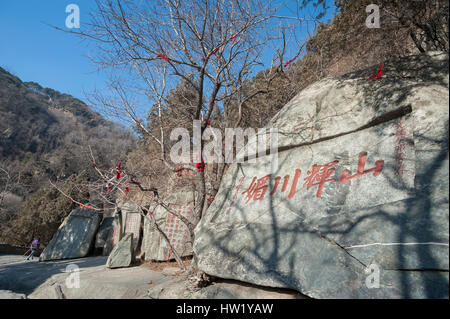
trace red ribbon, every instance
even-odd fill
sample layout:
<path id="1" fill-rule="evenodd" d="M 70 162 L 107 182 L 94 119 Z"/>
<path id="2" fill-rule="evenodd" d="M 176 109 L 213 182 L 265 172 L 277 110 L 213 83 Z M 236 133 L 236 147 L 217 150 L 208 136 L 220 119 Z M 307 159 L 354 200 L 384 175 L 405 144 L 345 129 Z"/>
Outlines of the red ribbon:
<path id="1" fill-rule="evenodd" d="M 158 52 L 157 57 L 159 57 L 165 60 L 166 61 L 170 60 L 162 54 L 160 52 L 159 54 Z"/>
<path id="2" fill-rule="evenodd" d="M 84 204 L 84 205 L 80 203 L 80 205 L 79 203 L 80 209 L 88 208 L 93 209 L 93 207 L 87 204 Z"/>
<path id="3" fill-rule="evenodd" d="M 170 259 L 172 248 L 169 249 L 169 254 L 167 262 L 171 261 L 170 260 Z"/>
<path id="4" fill-rule="evenodd" d="M 202 60 L 206 60 L 208 58 L 212 55 L 217 53 L 219 51 L 220 47 L 219 47 L 216 49 L 211 53 L 206 56 L 207 57 L 202 58 Z"/>
<path id="5" fill-rule="evenodd" d="M 205 166 L 203 160 L 202 161 L 196 164 L 196 167 L 200 172 L 204 170 Z"/>
<path id="6" fill-rule="evenodd" d="M 288 65 L 296 59 L 294 58 L 285 63 L 284 67 L 288 67 L 286 66 Z"/>
<path id="7" fill-rule="evenodd" d="M 116 166 L 116 179 L 118 180 L 127 174 L 123 171 L 121 171 L 121 162 L 119 162 Z"/>
<path id="8" fill-rule="evenodd" d="M 383 67 L 384 69 L 384 64 L 381 64 L 377 71 L 377 72 L 374 76 L 370 76 L 369 79 L 376 79 L 382 77 Z"/>

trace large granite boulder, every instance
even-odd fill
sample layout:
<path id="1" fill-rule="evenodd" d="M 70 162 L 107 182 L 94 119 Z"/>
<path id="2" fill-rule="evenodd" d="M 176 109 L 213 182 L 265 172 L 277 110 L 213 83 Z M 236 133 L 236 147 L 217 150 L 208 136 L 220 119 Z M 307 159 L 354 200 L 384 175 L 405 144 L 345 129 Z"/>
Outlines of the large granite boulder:
<path id="1" fill-rule="evenodd" d="M 230 166 L 223 179 L 218 194 L 195 230 L 194 248 L 200 269 L 213 276 L 240 280 L 264 286 L 293 288 L 312 298 L 448 298 L 449 244 L 449 182 L 448 139 L 449 115 L 448 54 L 434 53 L 407 57 L 386 62 L 382 79 L 367 79 L 376 72 L 377 67 L 335 78 L 326 78 L 304 89 L 274 117 L 268 126 L 279 130 L 271 139 L 278 139 L 279 152 L 278 159 L 267 155 L 254 162 L 235 163 Z M 248 141 L 250 156 L 259 137 L 268 132 L 260 132 Z M 242 150 L 238 157 L 245 158 Z"/>
<path id="2" fill-rule="evenodd" d="M 133 233 L 129 233 L 124 236 L 117 245 L 115 245 L 109 256 L 107 260 L 106 266 L 109 268 L 114 268 L 129 267 L 134 260 L 133 241 Z"/>
<path id="3" fill-rule="evenodd" d="M 188 256 L 192 255 L 192 240 L 187 227 L 179 218 L 174 215 L 169 213 L 163 206 L 153 206 L 150 213 L 155 217 L 155 220 L 159 227 L 167 236 L 171 244 L 180 256 Z M 149 217 L 144 218 L 144 231 L 141 252 L 145 253 L 144 259 L 162 261 L 174 258 L 169 246 Z M 163 201 L 168 204 L 169 209 L 193 222 L 192 210 L 195 202 L 195 193 L 190 190 L 185 192 L 174 192 Z"/>
<path id="4" fill-rule="evenodd" d="M 74 209 L 65 219 L 56 232 L 52 239 L 40 255 L 40 261 L 86 257 L 94 243 L 95 235 L 98 228 L 100 219 L 98 215 L 94 210 L 88 209 Z"/>

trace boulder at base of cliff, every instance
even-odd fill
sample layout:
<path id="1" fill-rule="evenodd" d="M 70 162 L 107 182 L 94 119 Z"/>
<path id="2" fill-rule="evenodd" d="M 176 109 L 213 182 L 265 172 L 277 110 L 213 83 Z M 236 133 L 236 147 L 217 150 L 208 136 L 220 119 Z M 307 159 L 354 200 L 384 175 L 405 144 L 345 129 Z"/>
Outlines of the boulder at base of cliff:
<path id="1" fill-rule="evenodd" d="M 94 210 L 88 209 L 74 209 L 66 218 L 40 256 L 40 261 L 75 258 L 85 257 L 89 252 L 94 242 L 96 232 L 98 228 L 100 219 L 98 215 Z"/>
<path id="2" fill-rule="evenodd" d="M 271 137 L 267 129 L 250 138 L 247 146 L 250 156 L 244 161 L 233 163 L 226 172 L 217 195 L 195 230 L 194 250 L 198 258 L 198 267 L 209 275 L 222 278 L 235 279 L 263 286 L 292 288 L 312 298 L 449 298 L 449 159 L 448 154 L 449 96 L 448 54 L 434 53 L 406 57 L 385 62 L 383 78 L 369 79 L 379 66 L 334 78 L 327 78 L 308 87 L 291 100 L 267 125 L 278 130 Z M 277 142 L 279 154 L 252 159 L 255 146 L 267 136 L 268 144 Z M 242 149 L 237 158 L 244 158 Z"/>
<path id="3" fill-rule="evenodd" d="M 133 241 L 133 233 L 129 233 L 124 236 L 120 241 L 113 249 L 110 254 L 107 260 L 106 266 L 109 268 L 114 268 L 129 267 L 134 260 Z"/>

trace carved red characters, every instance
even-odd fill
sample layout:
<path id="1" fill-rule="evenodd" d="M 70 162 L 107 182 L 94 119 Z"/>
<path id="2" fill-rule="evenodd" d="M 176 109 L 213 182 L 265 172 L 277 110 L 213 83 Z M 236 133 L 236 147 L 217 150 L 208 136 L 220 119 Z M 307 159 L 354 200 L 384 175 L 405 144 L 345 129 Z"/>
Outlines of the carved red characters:
<path id="1" fill-rule="evenodd" d="M 317 185 L 316 197 L 320 198 L 326 183 L 338 181 L 337 179 L 332 177 L 336 170 L 335 166 L 339 163 L 338 159 L 321 165 L 314 164 L 311 169 L 307 171 L 307 176 L 304 180 L 304 186 L 306 186 L 306 190 L 308 190 Z M 345 184 L 353 179 L 358 178 L 366 174 L 373 172 L 373 176 L 375 177 L 381 174 L 384 166 L 384 160 L 377 160 L 374 167 L 365 170 L 365 166 L 368 154 L 367 152 L 361 152 L 358 156 L 358 162 L 356 174 L 351 175 L 350 170 L 344 169 L 339 179 L 339 184 Z M 253 177 L 248 189 L 240 194 L 246 194 L 245 203 L 247 203 L 251 200 L 263 200 L 268 190 L 271 175 L 267 175 L 260 178 Z M 288 188 L 290 179 L 290 175 L 286 174 L 283 179 L 279 176 L 275 177 L 273 186 L 269 194 L 270 196 L 275 194 L 281 187 L 281 192 L 285 192 Z M 288 199 L 292 198 L 296 193 L 298 181 L 301 174 L 301 169 L 296 169 L 290 188 L 288 195 Z M 242 181 L 241 181 L 237 188 L 238 190 Z M 235 199 L 234 197 L 232 202 L 233 204 Z"/>

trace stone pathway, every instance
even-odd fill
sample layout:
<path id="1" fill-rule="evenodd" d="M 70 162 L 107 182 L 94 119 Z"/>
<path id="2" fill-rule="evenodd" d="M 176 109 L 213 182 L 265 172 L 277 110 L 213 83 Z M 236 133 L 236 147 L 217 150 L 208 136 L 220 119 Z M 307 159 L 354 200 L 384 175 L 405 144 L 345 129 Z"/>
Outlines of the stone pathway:
<path id="1" fill-rule="evenodd" d="M 145 267 L 134 267 L 111 270 L 105 267 L 107 257 L 91 257 L 76 259 L 44 262 L 32 261 L 26 261 L 23 257 L 15 255 L 0 255 L 0 289 L 6 297 L 8 291 L 19 294 L 24 294 L 29 298 L 58 298 L 62 295 L 66 298 L 139 298 L 144 297 L 150 285 L 163 281 L 166 277 L 160 273 L 151 270 Z M 74 287 L 68 288 L 66 281 L 70 274 L 66 269 L 70 265 L 75 265 L 79 267 L 79 288 Z"/>

